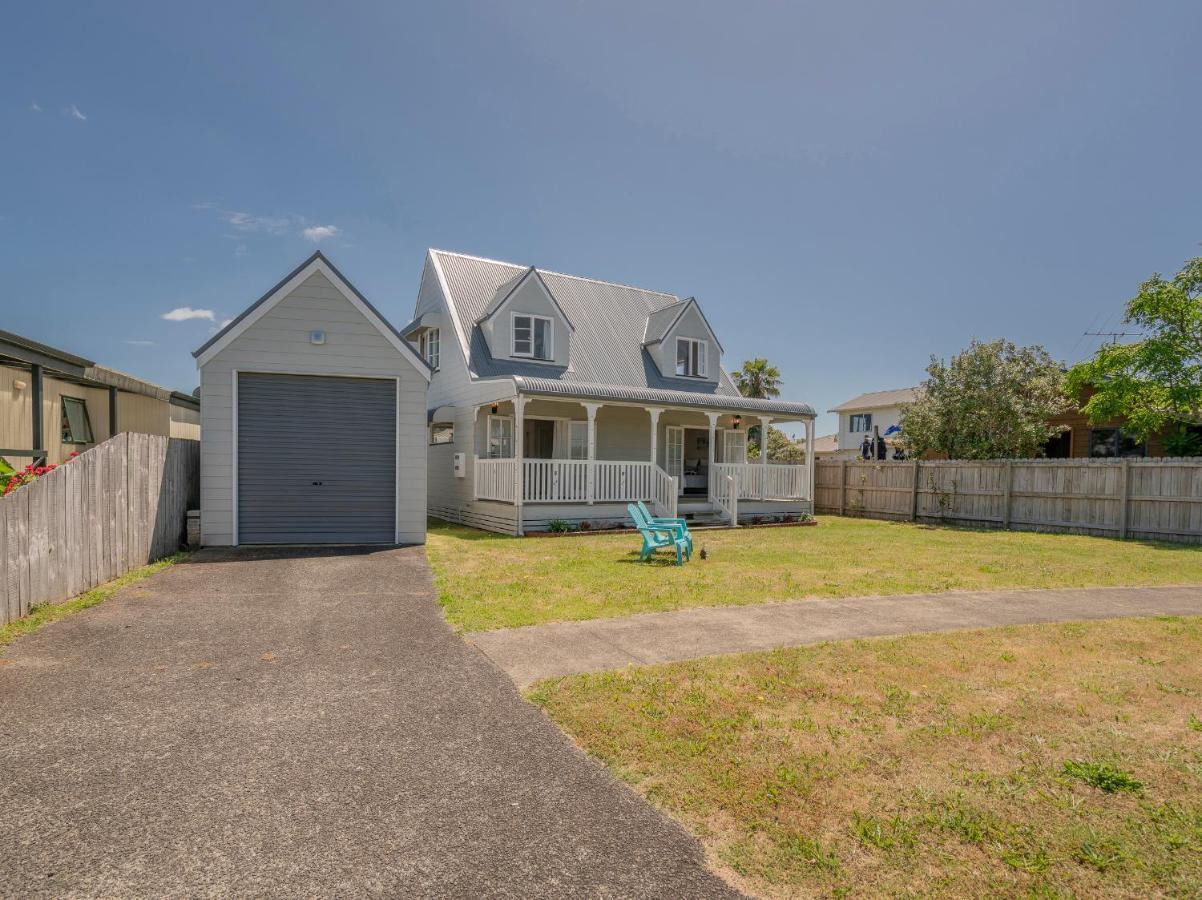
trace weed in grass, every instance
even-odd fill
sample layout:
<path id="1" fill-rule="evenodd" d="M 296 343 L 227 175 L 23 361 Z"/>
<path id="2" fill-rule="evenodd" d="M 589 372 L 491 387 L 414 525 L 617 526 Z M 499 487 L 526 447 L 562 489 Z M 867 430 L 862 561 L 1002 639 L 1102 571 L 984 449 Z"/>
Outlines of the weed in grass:
<path id="1" fill-rule="evenodd" d="M 1068 760 L 1063 763 L 1063 772 L 1107 793 L 1124 792 L 1139 793 L 1144 785 L 1128 773 L 1108 764 L 1103 764 L 1086 761 Z"/>
<path id="2" fill-rule="evenodd" d="M 1191 730 L 1202 732 L 1202 719 L 1200 719 L 1191 713 L 1188 720 L 1188 726 Z"/>
<path id="3" fill-rule="evenodd" d="M 1126 860 L 1126 855 L 1120 844 L 1111 838 L 1100 835 L 1091 829 L 1091 834 L 1080 846 L 1074 855 L 1075 859 L 1082 864 L 1089 866 L 1102 873 L 1123 865 Z"/>
<path id="4" fill-rule="evenodd" d="M 883 819 L 873 816 L 868 816 L 855 812 L 852 821 L 852 832 L 861 843 L 886 851 L 898 848 L 911 849 L 917 844 L 917 836 L 911 824 L 899 816 Z"/>

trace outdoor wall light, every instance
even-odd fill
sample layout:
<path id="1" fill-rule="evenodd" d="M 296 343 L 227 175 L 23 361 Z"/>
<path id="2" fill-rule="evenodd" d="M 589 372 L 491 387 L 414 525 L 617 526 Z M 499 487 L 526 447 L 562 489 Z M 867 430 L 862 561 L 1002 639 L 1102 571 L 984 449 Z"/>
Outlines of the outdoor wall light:
<path id="1" fill-rule="evenodd" d="M 741 416 L 737 415 L 732 418 L 733 426 L 735 430 L 739 430 L 741 423 Z"/>
<path id="2" fill-rule="evenodd" d="M 491 407 L 491 414 L 496 415 L 498 412 L 498 404 L 494 403 Z"/>

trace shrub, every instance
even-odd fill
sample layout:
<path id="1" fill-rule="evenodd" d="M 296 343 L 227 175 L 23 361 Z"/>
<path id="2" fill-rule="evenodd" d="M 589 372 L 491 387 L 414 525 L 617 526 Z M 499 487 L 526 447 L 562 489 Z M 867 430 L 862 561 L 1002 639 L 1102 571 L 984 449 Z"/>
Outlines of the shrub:
<path id="1" fill-rule="evenodd" d="M 42 466 L 28 465 L 21 470 L 17 470 L 0 457 L 0 496 L 5 496 L 57 468 L 57 464 L 50 464 Z M 73 452 L 68 456 L 68 460 L 72 459 L 79 455 L 78 452 Z"/>
<path id="2" fill-rule="evenodd" d="M 562 519 L 553 519 L 548 524 L 548 531 L 555 533 L 567 533 L 574 530 L 572 524 Z"/>

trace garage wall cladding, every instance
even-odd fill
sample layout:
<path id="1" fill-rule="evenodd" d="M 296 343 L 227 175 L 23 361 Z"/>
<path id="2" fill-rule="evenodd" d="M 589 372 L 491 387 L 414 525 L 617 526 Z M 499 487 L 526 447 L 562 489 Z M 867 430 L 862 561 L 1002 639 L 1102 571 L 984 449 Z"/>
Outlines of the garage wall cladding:
<path id="1" fill-rule="evenodd" d="M 227 344 L 201 361 L 201 542 L 207 546 L 284 541 L 278 522 L 273 526 L 270 519 L 291 508 L 299 514 L 301 534 L 323 534 L 319 542 L 345 543 L 346 534 L 312 530 L 309 502 L 327 510 L 345 508 L 337 501 L 314 493 L 328 471 L 370 461 L 380 480 L 367 497 L 366 478 L 343 487 L 358 494 L 355 504 L 362 511 L 370 538 L 380 535 L 383 504 L 392 513 L 395 498 L 396 538 L 400 543 L 424 543 L 426 516 L 426 417 L 428 372 L 413 355 L 400 351 L 384 330 L 350 300 L 333 267 L 320 263 L 301 267 L 276 290 L 281 297 Z M 286 477 L 289 468 L 308 479 L 308 498 L 281 498 L 266 516 L 253 512 L 248 535 L 236 534 L 235 483 L 235 427 L 252 449 L 250 457 L 239 454 L 250 468 L 253 485 L 239 485 L 238 506 L 245 491 L 270 493 L 269 479 Z M 235 383 L 254 384 L 259 375 L 287 376 L 274 384 L 305 385 L 305 377 L 316 376 L 322 387 L 311 402 L 282 387 L 270 402 L 250 388 L 249 407 L 235 412 Z M 394 441 L 394 467 L 384 474 L 382 442 L 385 430 Z M 328 398 L 339 389 L 354 397 L 347 410 L 334 411 Z M 344 384 L 366 379 L 379 386 L 379 394 Z M 325 331 L 325 343 L 311 343 L 311 331 Z M 318 542 L 298 536 L 287 543 Z M 310 406 L 321 406 L 320 416 Z"/>
<path id="2" fill-rule="evenodd" d="M 244 544 L 393 543 L 395 531 L 396 460 L 396 382 L 392 380 L 320 376 L 249 374 L 239 374 L 237 455 L 239 542 Z"/>

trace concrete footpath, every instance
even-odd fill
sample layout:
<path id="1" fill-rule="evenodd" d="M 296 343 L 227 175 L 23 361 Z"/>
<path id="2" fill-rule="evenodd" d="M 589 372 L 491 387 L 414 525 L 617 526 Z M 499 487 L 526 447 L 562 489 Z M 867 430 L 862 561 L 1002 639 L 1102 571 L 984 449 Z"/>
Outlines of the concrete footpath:
<path id="1" fill-rule="evenodd" d="M 779 648 L 818 642 L 1012 625 L 1155 615 L 1202 615 L 1202 586 L 1162 587 L 1102 588 L 968 592 L 796 601 L 744 606 L 711 607 L 578 622 L 566 622 L 469 634 L 464 636 L 510 675 L 520 688 L 544 678 L 723 654 Z"/>

